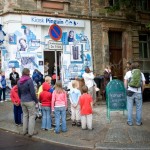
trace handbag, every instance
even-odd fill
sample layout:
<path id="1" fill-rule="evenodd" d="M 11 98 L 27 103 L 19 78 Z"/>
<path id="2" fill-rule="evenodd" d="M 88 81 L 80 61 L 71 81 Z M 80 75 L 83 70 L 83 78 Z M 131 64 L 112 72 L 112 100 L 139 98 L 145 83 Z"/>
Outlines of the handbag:
<path id="1" fill-rule="evenodd" d="M 133 91 L 127 90 L 126 92 L 127 96 L 131 97 L 134 93 Z"/>

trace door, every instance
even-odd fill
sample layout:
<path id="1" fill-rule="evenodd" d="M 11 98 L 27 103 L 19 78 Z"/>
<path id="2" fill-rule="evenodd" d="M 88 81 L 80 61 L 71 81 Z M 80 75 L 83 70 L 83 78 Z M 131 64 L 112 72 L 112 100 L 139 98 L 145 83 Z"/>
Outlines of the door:
<path id="1" fill-rule="evenodd" d="M 113 77 L 118 79 L 123 80 L 123 69 L 122 54 L 122 32 L 118 32 L 110 31 L 109 34 L 109 47 L 110 57 L 110 61 L 112 72 Z"/>
<path id="2" fill-rule="evenodd" d="M 62 55 L 62 51 L 44 51 L 44 62 L 47 62 L 45 61 L 49 62 L 49 68 L 48 73 L 51 77 L 53 73 L 53 69 L 55 64 L 56 63 L 59 68 L 58 73 L 60 76 L 60 71 L 62 63 L 61 64 L 62 58 L 61 59 Z"/>

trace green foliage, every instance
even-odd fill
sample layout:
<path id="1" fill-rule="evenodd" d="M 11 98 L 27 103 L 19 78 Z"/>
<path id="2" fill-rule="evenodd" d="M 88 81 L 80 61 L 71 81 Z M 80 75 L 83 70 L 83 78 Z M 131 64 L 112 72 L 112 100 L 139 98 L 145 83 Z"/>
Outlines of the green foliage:
<path id="1" fill-rule="evenodd" d="M 113 12 L 118 11 L 122 8 L 123 8 L 127 10 L 134 10 L 135 6 L 135 0 L 115 0 L 115 4 L 114 2 L 113 6 L 108 7 L 107 10 L 109 12 Z M 103 0 L 98 0 L 101 2 L 103 2 Z"/>
<path id="2" fill-rule="evenodd" d="M 149 23 L 145 25 L 147 29 L 149 29 L 150 31 L 150 23 Z"/>

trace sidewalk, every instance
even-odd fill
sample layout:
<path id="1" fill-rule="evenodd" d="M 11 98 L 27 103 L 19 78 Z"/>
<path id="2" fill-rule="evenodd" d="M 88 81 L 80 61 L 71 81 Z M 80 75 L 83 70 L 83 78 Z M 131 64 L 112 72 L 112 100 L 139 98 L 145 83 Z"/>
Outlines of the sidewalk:
<path id="1" fill-rule="evenodd" d="M 135 150 L 139 149 L 144 150 L 148 149 L 150 150 L 150 102 L 145 102 L 143 105 L 143 125 L 141 126 L 128 126 L 126 123 L 126 116 L 123 116 L 123 112 L 119 111 L 110 113 L 111 118 L 111 122 L 109 123 L 106 118 L 106 111 L 107 113 L 106 105 L 101 103 L 100 105 L 96 105 L 94 108 L 93 123 L 94 130 L 93 131 L 83 130 L 82 131 L 80 127 L 72 127 L 71 125 L 71 121 L 67 121 L 68 132 L 66 133 L 55 134 L 53 131 L 42 131 L 40 127 L 41 125 L 41 121 L 39 118 L 36 122 L 36 130 L 38 130 L 39 134 L 33 137 L 34 138 L 56 143 L 83 148 L 86 149 L 86 148 L 99 150 L 106 149 L 131 149 Z M 13 131 L 11 132 L 19 133 L 22 131 L 22 127 L 18 127 L 14 124 L 13 119 L 13 106 L 12 104 L 9 100 L 8 102 L 0 103 L 0 128 L 6 130 Z M 135 105 L 134 107 L 134 119 L 135 117 Z"/>

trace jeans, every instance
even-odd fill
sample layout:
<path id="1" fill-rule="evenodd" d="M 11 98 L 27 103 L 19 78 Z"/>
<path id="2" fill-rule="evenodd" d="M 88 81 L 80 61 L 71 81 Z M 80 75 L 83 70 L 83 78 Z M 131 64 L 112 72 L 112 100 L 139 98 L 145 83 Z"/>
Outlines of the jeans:
<path id="1" fill-rule="evenodd" d="M 47 130 L 51 129 L 51 114 L 50 116 L 51 112 L 51 108 L 49 107 L 43 107 L 42 105 L 41 109 L 42 107 L 42 116 L 43 114 L 42 119 L 42 124 L 41 128 L 43 129 L 47 129 Z"/>
<path id="2" fill-rule="evenodd" d="M 33 101 L 29 102 L 21 102 L 23 113 L 23 134 L 28 133 L 29 135 L 33 135 L 35 126 L 35 119 L 36 115 L 35 102 Z"/>
<path id="3" fill-rule="evenodd" d="M 65 106 L 63 107 L 55 107 L 55 121 L 56 127 L 55 128 L 55 132 L 58 133 L 60 132 L 60 119 L 62 119 L 62 123 L 61 128 L 62 128 L 62 132 L 66 132 L 67 131 L 66 122 L 66 107 Z"/>
<path id="4" fill-rule="evenodd" d="M 6 94 L 6 88 L 0 88 L 0 101 L 3 100 L 5 100 Z M 3 98 L 1 98 L 2 96 L 3 94 Z"/>
<path id="5" fill-rule="evenodd" d="M 136 124 L 139 125 L 141 124 L 142 116 L 142 94 L 140 93 L 134 93 L 131 97 L 127 96 L 127 102 L 128 116 L 128 120 L 127 120 L 129 125 L 132 125 L 133 123 L 132 112 L 133 114 L 133 103 L 135 99 L 136 107 Z"/>
<path id="6" fill-rule="evenodd" d="M 16 124 L 21 124 L 22 122 L 22 109 L 21 105 L 18 106 L 14 105 L 14 119 Z"/>

